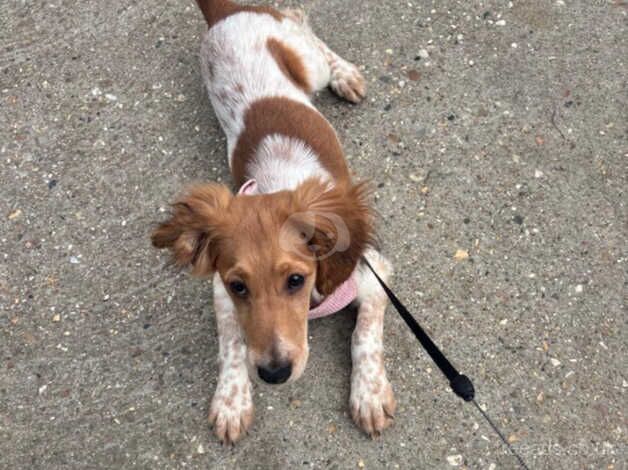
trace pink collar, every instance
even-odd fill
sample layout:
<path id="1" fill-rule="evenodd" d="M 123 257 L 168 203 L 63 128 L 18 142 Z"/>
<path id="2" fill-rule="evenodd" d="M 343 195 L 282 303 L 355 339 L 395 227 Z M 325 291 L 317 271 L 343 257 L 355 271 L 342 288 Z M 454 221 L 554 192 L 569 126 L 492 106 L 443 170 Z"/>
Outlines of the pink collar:
<path id="1" fill-rule="evenodd" d="M 353 273 L 348 279 L 335 289 L 333 293 L 326 297 L 317 305 L 310 309 L 308 315 L 308 319 L 314 319 L 330 315 L 341 310 L 350 304 L 357 296 L 357 284 Z M 258 194 L 257 189 L 257 183 L 255 179 L 250 179 L 243 184 L 238 192 L 238 195 L 251 195 Z"/>
<path id="2" fill-rule="evenodd" d="M 240 195 L 253 195 L 258 194 L 257 187 L 257 183 L 255 179 L 249 179 L 241 186 L 237 194 Z"/>
<path id="3" fill-rule="evenodd" d="M 350 304 L 357 296 L 357 284 L 353 273 L 348 279 L 339 286 L 328 296 L 323 299 L 321 303 L 310 309 L 308 315 L 308 319 L 314 319 L 330 315 L 341 310 Z"/>

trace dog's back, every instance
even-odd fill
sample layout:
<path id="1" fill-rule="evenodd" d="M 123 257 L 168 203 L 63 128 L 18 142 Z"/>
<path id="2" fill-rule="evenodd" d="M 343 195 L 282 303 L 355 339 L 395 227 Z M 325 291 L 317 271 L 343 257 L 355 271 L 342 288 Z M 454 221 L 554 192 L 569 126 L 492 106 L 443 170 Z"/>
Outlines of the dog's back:
<path id="1" fill-rule="evenodd" d="M 327 70 L 328 66 L 321 54 L 312 54 L 310 45 L 303 41 L 303 34 L 298 25 L 273 8 L 238 6 L 226 0 L 205 1 L 198 0 L 209 27 L 202 39 L 201 50 L 201 71 L 211 102 L 227 138 L 230 160 L 238 138 L 243 129 L 245 114 L 253 102 L 268 97 L 282 97 L 312 108 L 309 95 L 318 85 L 313 78 L 321 75 L 321 70 Z"/>

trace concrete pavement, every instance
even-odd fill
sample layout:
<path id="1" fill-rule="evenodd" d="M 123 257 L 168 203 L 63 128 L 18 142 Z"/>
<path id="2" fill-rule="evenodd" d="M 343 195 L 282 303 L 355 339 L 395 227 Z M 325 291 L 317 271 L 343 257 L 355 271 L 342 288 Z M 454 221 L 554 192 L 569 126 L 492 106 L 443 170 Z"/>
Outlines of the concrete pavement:
<path id="1" fill-rule="evenodd" d="M 216 380 L 216 344 L 209 285 L 163 268 L 164 257 L 149 246 L 150 229 L 185 183 L 200 179 L 230 181 L 225 158 L 225 143 L 201 84 L 197 52 L 204 21 L 192 1 L 111 2 L 64 0 L 29 2 L 5 0 L 0 11 L 0 468 L 432 468 L 511 469 L 516 464 L 474 409 L 458 400 L 391 308 L 386 321 L 387 368 L 399 404 L 394 426 L 379 439 L 370 440 L 352 424 L 348 411 L 351 311 L 311 323 L 311 358 L 303 379 L 282 388 L 255 387 L 256 421 L 249 436 L 232 449 L 220 448 L 207 425 L 208 402 Z M 316 1 L 280 3 L 305 7 L 318 34 L 343 56 L 363 66 L 369 85 L 368 100 L 353 107 L 325 91 L 315 101 L 338 131 L 356 175 L 374 180 L 382 246 L 397 267 L 393 286 L 458 367 L 474 379 L 479 399 L 533 469 L 623 469 L 627 460 L 626 413 L 627 157 L 627 6 L 619 0 L 439 1 Z"/>

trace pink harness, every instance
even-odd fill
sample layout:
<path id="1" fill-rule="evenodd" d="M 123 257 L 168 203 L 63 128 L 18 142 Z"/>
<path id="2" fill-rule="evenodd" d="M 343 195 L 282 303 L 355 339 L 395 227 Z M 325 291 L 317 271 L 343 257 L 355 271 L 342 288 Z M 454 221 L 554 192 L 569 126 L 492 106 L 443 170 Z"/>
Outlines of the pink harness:
<path id="1" fill-rule="evenodd" d="M 354 274 L 337 288 L 333 293 L 326 297 L 318 304 L 311 308 L 308 314 L 308 319 L 314 319 L 330 315 L 339 311 L 350 304 L 357 296 L 357 286 Z M 251 195 L 258 194 L 257 189 L 257 182 L 252 179 L 245 182 L 238 191 L 238 195 Z"/>

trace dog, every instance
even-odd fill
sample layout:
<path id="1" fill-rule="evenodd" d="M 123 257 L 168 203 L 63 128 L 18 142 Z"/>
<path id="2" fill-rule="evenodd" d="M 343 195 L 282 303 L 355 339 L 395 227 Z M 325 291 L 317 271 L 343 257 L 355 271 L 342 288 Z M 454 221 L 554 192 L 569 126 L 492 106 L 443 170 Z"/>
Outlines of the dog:
<path id="1" fill-rule="evenodd" d="M 351 342 L 352 365 L 350 403 L 351 416 L 357 425 L 373 437 L 392 424 L 396 401 L 384 367 L 383 346 L 383 320 L 388 298 L 360 258 L 364 255 L 385 280 L 391 275 L 391 264 L 374 248 L 373 217 L 366 184 L 353 182 L 336 131 L 311 103 L 312 94 L 329 86 L 338 96 L 356 104 L 365 96 L 365 81 L 357 67 L 337 55 L 313 33 L 302 10 L 240 5 L 229 0 L 196 0 L 209 27 L 201 42 L 201 72 L 211 103 L 227 139 L 228 160 L 234 180 L 241 189 L 236 195 L 222 184 L 206 183 L 190 187 L 172 206 L 171 216 L 154 230 L 151 243 L 157 248 L 170 250 L 173 263 L 199 277 L 212 277 L 219 346 L 219 375 L 208 417 L 220 442 L 232 445 L 250 429 L 253 420 L 252 379 L 257 376 L 271 385 L 295 380 L 303 374 L 308 357 L 308 319 L 340 309 L 350 303 L 358 307 L 357 319 Z"/>

